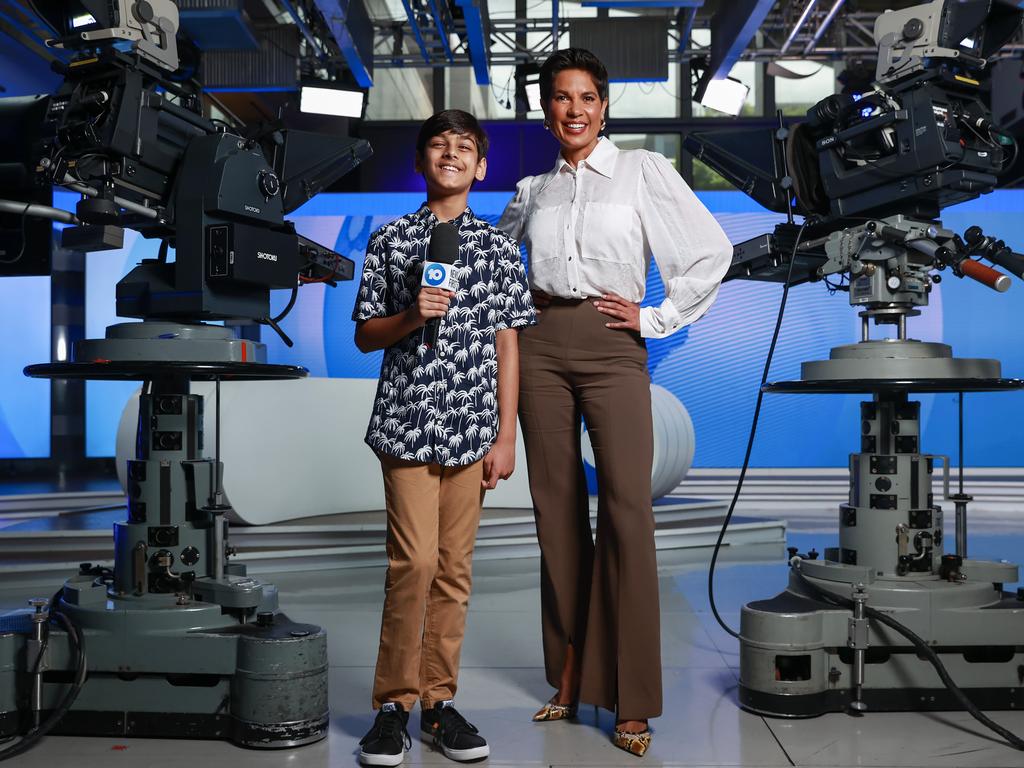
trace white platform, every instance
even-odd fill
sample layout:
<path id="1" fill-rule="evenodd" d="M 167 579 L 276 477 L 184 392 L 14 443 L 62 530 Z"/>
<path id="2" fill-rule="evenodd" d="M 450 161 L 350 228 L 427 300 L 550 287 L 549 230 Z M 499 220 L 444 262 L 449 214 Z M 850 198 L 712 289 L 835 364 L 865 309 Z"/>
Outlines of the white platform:
<path id="1" fill-rule="evenodd" d="M 26 501 L 31 509 L 0 530 L 0 578 L 6 584 L 50 584 L 72 574 L 81 562 L 110 564 L 113 552 L 111 526 L 126 515 L 120 503 L 96 508 L 61 510 L 59 496 L 53 497 L 43 512 L 44 500 L 36 497 Z M 382 510 L 313 517 L 263 526 L 231 526 L 229 540 L 252 574 L 362 567 L 384 564 L 385 514 Z M 657 549 L 661 550 L 697 549 L 714 545 L 727 506 L 720 501 L 668 497 L 658 502 L 655 513 Z M 477 538 L 475 560 L 535 558 L 539 555 L 531 509 L 485 508 Z M 726 540 L 727 546 L 766 545 L 781 553 L 785 539 L 785 524 L 777 520 L 735 518 Z M 9 498 L 6 502 L 9 511 L 17 503 Z M 119 501 L 119 497 L 107 494 L 106 501 Z M 0 510 L 6 501 L 0 498 Z"/>

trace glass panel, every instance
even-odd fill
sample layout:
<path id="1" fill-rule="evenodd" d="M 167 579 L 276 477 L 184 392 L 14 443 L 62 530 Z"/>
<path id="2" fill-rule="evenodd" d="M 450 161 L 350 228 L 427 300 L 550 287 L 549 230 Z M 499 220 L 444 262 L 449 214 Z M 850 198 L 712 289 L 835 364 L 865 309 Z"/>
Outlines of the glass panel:
<path id="1" fill-rule="evenodd" d="M 673 133 L 611 133 L 608 138 L 620 149 L 645 149 L 649 151 L 657 152 L 665 156 L 678 171 L 681 146 L 681 138 L 679 134 Z"/>
<path id="2" fill-rule="evenodd" d="M 491 86 L 477 86 L 473 67 L 454 67 L 445 70 L 447 108 L 464 110 L 474 115 L 479 119 L 515 119 L 515 89 L 514 66 L 492 66 L 490 70 Z"/>
<path id="3" fill-rule="evenodd" d="M 836 74 L 832 65 L 827 63 L 801 60 L 779 61 L 780 66 L 795 73 L 808 76 L 801 79 L 774 77 L 776 106 L 786 115 L 803 116 L 809 108 L 835 92 Z"/>
<path id="4" fill-rule="evenodd" d="M 693 181 L 692 188 L 695 190 L 735 190 L 735 187 L 729 183 L 726 179 L 698 159 L 694 158 L 693 163 Z"/>
<path id="5" fill-rule="evenodd" d="M 763 109 L 763 82 L 762 67 L 759 63 L 748 61 L 740 61 L 735 64 L 729 73 L 729 77 L 739 81 L 748 86 L 749 91 L 739 116 L 761 116 Z M 700 48 L 709 48 L 711 40 L 710 29 L 702 28 L 694 28 L 691 34 L 691 39 L 694 46 Z M 724 113 L 705 107 L 694 100 L 692 107 L 692 113 L 694 118 L 709 117 L 724 117 Z"/>
<path id="6" fill-rule="evenodd" d="M 393 21 L 404 20 L 408 17 L 401 0 L 365 0 L 365 6 L 368 14 L 372 20 L 380 22 L 383 21 Z"/>
<path id="7" fill-rule="evenodd" d="M 678 64 L 670 63 L 668 80 L 663 82 L 611 83 L 609 90 L 609 121 L 618 118 L 659 118 L 679 116 L 679 99 L 678 95 L 679 69 Z"/>
<path id="8" fill-rule="evenodd" d="M 487 6 L 488 10 L 488 14 L 491 19 L 510 19 L 515 17 L 515 12 L 516 0 L 488 0 Z"/>
<path id="9" fill-rule="evenodd" d="M 560 18 L 592 18 L 597 16 L 597 8 L 593 7 L 583 7 L 579 2 L 563 1 L 559 3 L 559 14 Z M 563 39 L 559 42 L 561 47 L 568 47 L 568 41 L 563 35 Z M 550 7 L 551 2 L 544 3 Z"/>
<path id="10" fill-rule="evenodd" d="M 433 71 L 426 68 L 377 68 L 374 72 L 374 86 L 369 90 L 366 114 L 366 120 L 412 120 L 421 121 L 433 114 L 432 101 Z"/>

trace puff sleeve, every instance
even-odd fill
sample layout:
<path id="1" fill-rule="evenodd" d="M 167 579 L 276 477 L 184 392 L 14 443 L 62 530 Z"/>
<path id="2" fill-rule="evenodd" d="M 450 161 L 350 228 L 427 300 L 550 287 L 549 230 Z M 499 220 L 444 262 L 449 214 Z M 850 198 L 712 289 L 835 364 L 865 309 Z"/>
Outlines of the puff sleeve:
<path id="1" fill-rule="evenodd" d="M 665 285 L 665 299 L 660 305 L 641 308 L 641 335 L 650 338 L 662 338 L 697 320 L 709 309 L 717 295 L 720 283 L 731 262 L 733 247 L 721 227 L 665 157 L 656 153 L 648 153 L 642 161 L 639 186 L 639 209 L 642 228 Z"/>
<path id="2" fill-rule="evenodd" d="M 526 223 L 526 219 L 529 202 L 531 184 L 533 177 L 525 177 L 518 182 L 515 194 L 512 199 L 507 205 L 498 223 L 497 227 L 505 232 L 518 242 L 522 241 Z"/>

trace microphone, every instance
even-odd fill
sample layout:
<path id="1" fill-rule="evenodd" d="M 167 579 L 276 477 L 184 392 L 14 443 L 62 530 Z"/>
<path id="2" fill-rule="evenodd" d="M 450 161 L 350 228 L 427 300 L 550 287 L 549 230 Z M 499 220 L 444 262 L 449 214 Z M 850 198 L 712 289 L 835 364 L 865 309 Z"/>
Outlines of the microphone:
<path id="1" fill-rule="evenodd" d="M 451 223 L 442 222 L 435 225 L 431 232 L 427 258 L 424 263 L 421 281 L 421 288 L 425 286 L 455 291 L 456 287 L 452 266 L 456 262 L 459 252 L 459 235 L 457 227 Z M 436 346 L 442 318 L 432 318 L 423 326 L 422 343 L 430 347 Z"/>

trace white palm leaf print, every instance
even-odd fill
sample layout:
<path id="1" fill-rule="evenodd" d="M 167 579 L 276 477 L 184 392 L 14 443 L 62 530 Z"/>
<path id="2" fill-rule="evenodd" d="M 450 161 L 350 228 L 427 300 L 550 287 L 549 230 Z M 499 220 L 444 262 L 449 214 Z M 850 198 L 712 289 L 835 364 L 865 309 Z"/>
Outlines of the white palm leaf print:
<path id="1" fill-rule="evenodd" d="M 495 329 L 532 322 L 533 315 L 518 244 L 468 213 L 458 219 L 460 238 L 459 258 L 454 267 L 457 285 L 438 345 L 432 349 L 421 344 L 422 334 L 416 331 L 386 350 L 376 399 L 367 435 L 368 444 L 393 456 L 454 466 L 477 460 L 488 452 L 497 428 Z M 379 228 L 370 238 L 354 313 L 363 319 L 391 315 L 405 310 L 416 301 L 423 261 L 429 250 L 429 236 L 437 220 L 426 208 Z"/>

